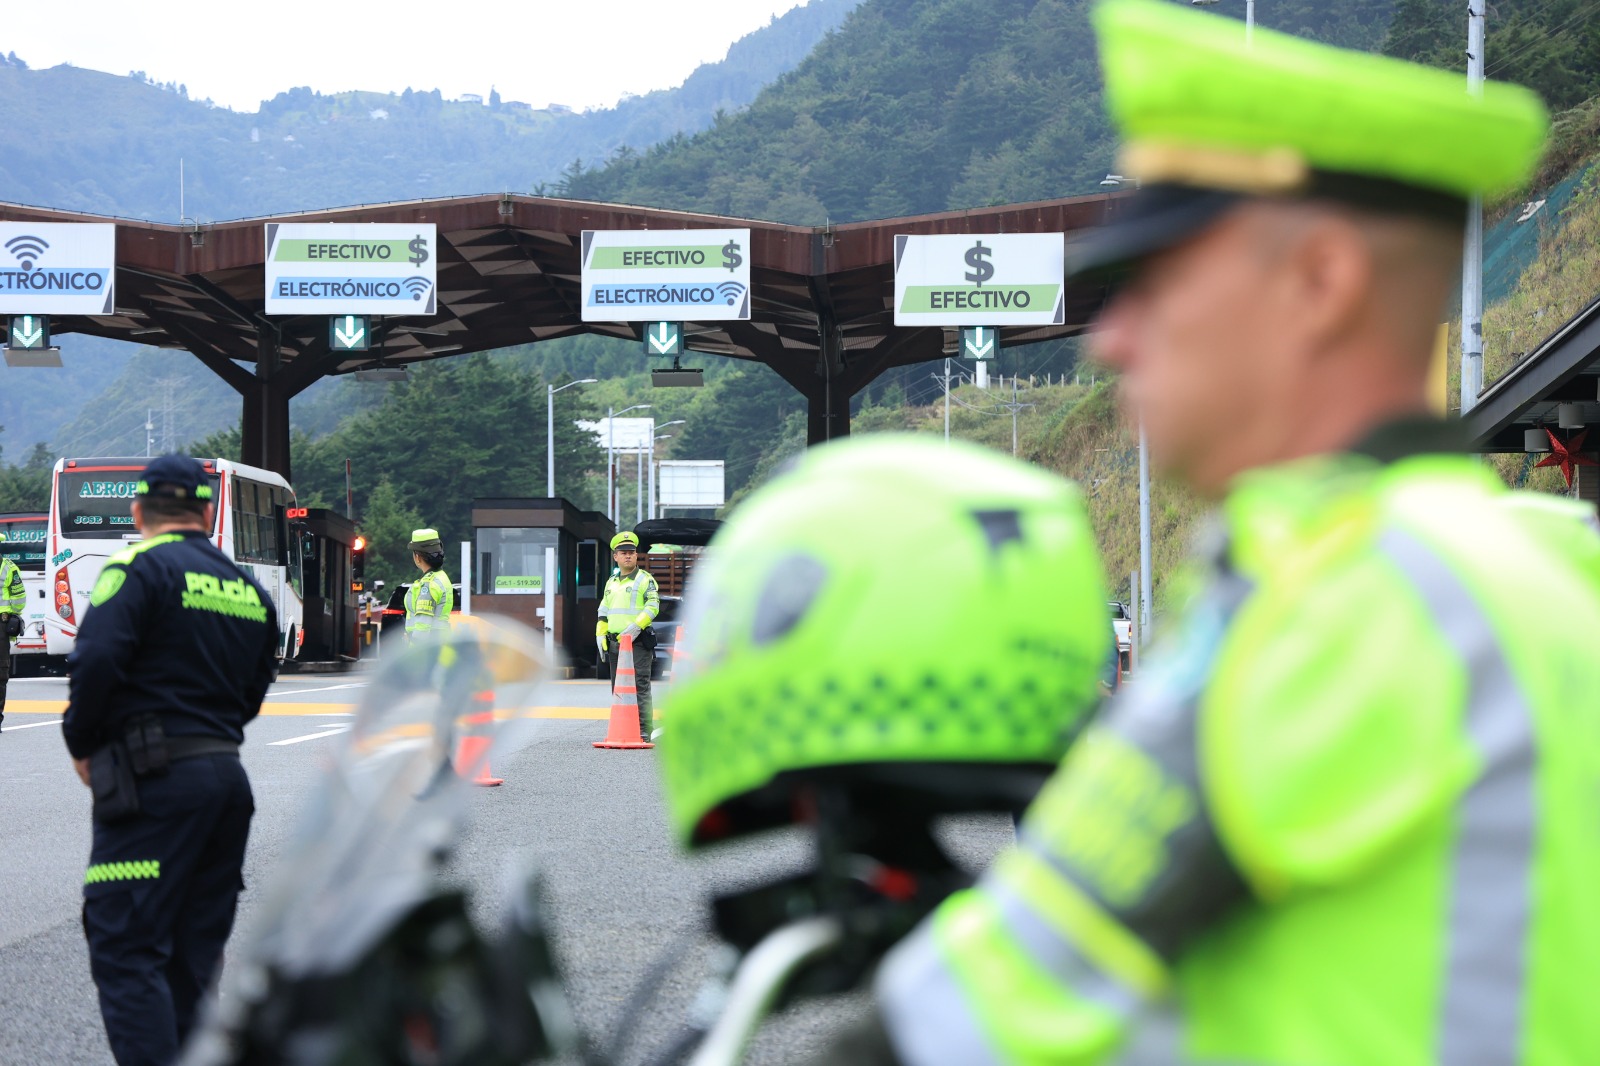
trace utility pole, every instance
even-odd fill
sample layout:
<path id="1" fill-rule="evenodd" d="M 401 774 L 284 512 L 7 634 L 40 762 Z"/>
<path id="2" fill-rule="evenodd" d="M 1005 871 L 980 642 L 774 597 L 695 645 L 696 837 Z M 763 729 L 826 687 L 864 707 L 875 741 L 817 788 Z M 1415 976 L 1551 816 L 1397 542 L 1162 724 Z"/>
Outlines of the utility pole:
<path id="1" fill-rule="evenodd" d="M 1463 417 L 1475 407 L 1483 385 L 1482 292 L 1482 203 L 1480 195 L 1470 197 L 1467 213 L 1463 261 L 1461 339 L 1462 346 L 1460 407 Z M 1469 95 L 1481 98 L 1484 76 L 1485 28 L 1485 0 L 1468 0 L 1467 78 Z"/>
<path id="2" fill-rule="evenodd" d="M 944 361 L 944 436 L 945 444 L 948 445 L 950 437 L 950 391 L 951 361 L 947 356 Z"/>
<path id="3" fill-rule="evenodd" d="M 1018 415 L 1021 409 L 1032 407 L 1036 405 L 1029 403 L 1025 404 L 1019 402 L 1017 393 L 1018 387 L 1018 378 L 1013 376 L 1013 395 L 1009 404 L 997 405 L 1003 410 L 1008 410 L 1012 416 L 1013 428 L 1012 455 L 1016 456 L 1018 452 Z"/>

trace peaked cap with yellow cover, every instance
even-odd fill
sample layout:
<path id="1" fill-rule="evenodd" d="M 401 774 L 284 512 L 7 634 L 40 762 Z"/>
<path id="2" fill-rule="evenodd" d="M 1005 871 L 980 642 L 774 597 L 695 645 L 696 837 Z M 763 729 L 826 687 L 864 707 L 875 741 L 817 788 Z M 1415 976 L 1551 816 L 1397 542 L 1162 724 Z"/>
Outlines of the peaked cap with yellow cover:
<path id="1" fill-rule="evenodd" d="M 1547 129 L 1546 111 L 1536 94 L 1519 86 L 1486 82 L 1481 96 L 1470 95 L 1463 75 L 1375 55 L 1345 50 L 1258 28 L 1249 44 L 1239 22 L 1157 0 L 1103 0 L 1094 11 L 1108 110 L 1122 137 L 1117 169 L 1140 182 L 1139 191 L 1109 221 L 1069 247 L 1068 273 L 1079 275 L 1113 269 L 1188 238 L 1245 197 L 1329 199 L 1383 212 L 1421 215 L 1464 224 L 1467 197 L 1506 193 L 1526 183 L 1537 165 Z"/>

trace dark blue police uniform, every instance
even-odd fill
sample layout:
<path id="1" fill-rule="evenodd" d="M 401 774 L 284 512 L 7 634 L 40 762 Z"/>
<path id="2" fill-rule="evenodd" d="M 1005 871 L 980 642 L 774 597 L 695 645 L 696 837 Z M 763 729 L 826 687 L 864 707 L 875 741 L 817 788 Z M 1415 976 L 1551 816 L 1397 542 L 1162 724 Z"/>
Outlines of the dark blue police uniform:
<path id="1" fill-rule="evenodd" d="M 63 732 L 73 758 L 85 758 L 108 749 L 126 758 L 129 723 L 159 721 L 167 768 L 134 778 L 138 811 L 105 821 L 96 780 L 96 814 L 82 917 L 109 1042 L 119 1066 L 166 1066 L 175 1060 L 218 965 L 233 922 L 253 805 L 250 784 L 237 755 L 245 724 L 257 714 L 275 668 L 278 631 L 275 608 L 267 593 L 197 530 L 161 534 L 112 556 L 96 585 L 69 662 L 72 683 Z M 144 474 L 140 494 L 210 496 L 202 469 L 192 459 L 170 456 L 153 461 Z"/>

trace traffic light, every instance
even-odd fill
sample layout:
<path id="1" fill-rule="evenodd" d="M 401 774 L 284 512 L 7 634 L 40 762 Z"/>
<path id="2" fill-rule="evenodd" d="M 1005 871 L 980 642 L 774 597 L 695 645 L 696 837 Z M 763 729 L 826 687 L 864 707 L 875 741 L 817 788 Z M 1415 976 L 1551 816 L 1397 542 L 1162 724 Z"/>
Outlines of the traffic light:
<path id="1" fill-rule="evenodd" d="M 358 535 L 352 545 L 352 592 L 360 592 L 364 591 L 364 574 L 366 558 L 367 541 L 364 536 Z"/>

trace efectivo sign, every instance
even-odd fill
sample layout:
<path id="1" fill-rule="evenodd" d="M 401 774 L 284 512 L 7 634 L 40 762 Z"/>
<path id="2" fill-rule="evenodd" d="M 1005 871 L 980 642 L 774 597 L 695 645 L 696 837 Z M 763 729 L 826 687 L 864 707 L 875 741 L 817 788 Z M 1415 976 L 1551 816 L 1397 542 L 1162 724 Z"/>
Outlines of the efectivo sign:
<path id="1" fill-rule="evenodd" d="M 435 224 L 308 224 L 270 223 L 266 224 L 265 311 L 270 315 L 342 315 L 431 316 L 437 313 L 437 237 Z"/>
<path id="2" fill-rule="evenodd" d="M 114 313 L 116 230 L 115 224 L 0 222 L 0 315 L 110 315 Z"/>
<path id="3" fill-rule="evenodd" d="M 750 229 L 582 231 L 582 320 L 586 322 L 626 322 L 743 321 L 751 319 Z"/>
<path id="4" fill-rule="evenodd" d="M 895 239 L 895 326 L 971 327 L 980 322 L 988 326 L 1057 325 L 1064 323 L 1064 277 L 1065 239 L 1062 233 L 897 235 Z"/>

